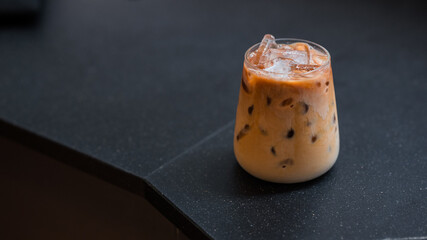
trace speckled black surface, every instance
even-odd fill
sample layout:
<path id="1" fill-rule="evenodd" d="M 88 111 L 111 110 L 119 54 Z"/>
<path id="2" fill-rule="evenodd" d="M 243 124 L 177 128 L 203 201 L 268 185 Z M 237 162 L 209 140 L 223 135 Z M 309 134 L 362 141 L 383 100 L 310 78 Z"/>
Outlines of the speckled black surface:
<path id="1" fill-rule="evenodd" d="M 375 239 L 421 236 L 426 236 L 427 221 L 425 217 L 427 213 L 425 201 L 427 197 L 426 180 L 426 151 L 421 142 L 413 144 L 418 150 L 401 146 L 398 153 L 393 151 L 393 142 L 375 142 L 365 146 L 366 150 L 361 150 L 356 146 L 371 136 L 364 133 L 356 142 L 344 137 L 339 160 L 328 173 L 317 179 L 306 183 L 287 185 L 269 183 L 256 179 L 245 172 L 236 162 L 232 148 L 233 126 L 230 126 L 210 141 L 158 171 L 147 179 L 160 192 L 201 227 L 211 237 L 217 239 Z M 342 136 L 350 136 L 349 131 L 343 130 Z M 343 120 L 342 129 L 349 121 Z"/>
<path id="2" fill-rule="evenodd" d="M 46 1 L 45 7 L 37 25 L 30 28 L 5 28 L 0 30 L 1 75 L 0 88 L 0 118 L 89 155 L 138 176 L 144 176 L 234 117 L 234 104 L 239 83 L 229 80 L 241 78 L 241 52 L 245 50 L 247 44 L 235 47 L 242 39 L 224 38 L 225 33 L 207 31 L 208 24 L 213 24 L 198 10 L 207 6 L 183 4 L 173 1 L 82 1 Z M 219 59 L 228 61 L 217 64 Z"/>
<path id="3" fill-rule="evenodd" d="M 255 239 L 265 238 L 378 239 L 385 238 L 427 236 L 426 206 L 427 192 L 427 114 L 425 110 L 427 99 L 427 30 L 427 18 L 420 4 L 414 1 L 401 2 L 361 1 L 348 2 L 332 1 L 327 3 L 303 1 L 288 2 L 280 1 L 134 1 L 61 1 L 44 1 L 43 10 L 34 24 L 20 26 L 9 22 L 0 25 L 0 133 L 54 156 L 67 163 L 135 192 L 146 191 L 146 197 L 167 216 L 192 237 L 201 237 Z M 337 164 L 326 176 L 308 183 L 295 185 L 276 185 L 256 180 L 239 168 L 234 159 L 232 148 L 232 122 L 235 113 L 244 51 L 268 32 L 278 37 L 294 37 L 312 40 L 326 47 L 332 56 L 341 140 L 341 151 Z"/>

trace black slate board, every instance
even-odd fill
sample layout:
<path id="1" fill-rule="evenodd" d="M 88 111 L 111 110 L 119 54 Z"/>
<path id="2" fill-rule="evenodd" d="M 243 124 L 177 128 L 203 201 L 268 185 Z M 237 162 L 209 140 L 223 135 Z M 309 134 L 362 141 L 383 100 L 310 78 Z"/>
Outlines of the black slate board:
<path id="1" fill-rule="evenodd" d="M 321 177 L 306 183 L 286 185 L 269 183 L 256 179 L 245 172 L 236 162 L 232 148 L 233 126 L 229 126 L 215 137 L 148 177 L 148 181 L 171 202 L 204 230 L 208 236 L 217 239 L 378 239 L 426 236 L 427 212 L 425 202 L 427 197 L 426 188 L 426 167 L 425 158 L 426 150 L 415 152 L 402 148 L 401 153 L 404 157 L 399 156 L 393 157 L 387 149 L 390 142 L 376 143 L 371 148 L 380 148 L 374 156 L 367 156 L 370 152 L 354 150 L 361 140 L 352 142 L 349 138 L 344 139 L 339 160 L 329 172 Z M 406 162 L 403 167 L 401 158 Z"/>

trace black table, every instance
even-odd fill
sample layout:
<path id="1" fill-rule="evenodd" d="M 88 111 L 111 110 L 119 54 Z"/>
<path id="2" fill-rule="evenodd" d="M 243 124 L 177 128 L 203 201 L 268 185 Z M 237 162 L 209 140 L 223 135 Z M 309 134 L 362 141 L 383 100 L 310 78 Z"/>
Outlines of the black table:
<path id="1" fill-rule="evenodd" d="M 42 10 L 35 22 L 15 24 L 9 21 L 0 25 L 0 134 L 13 139 L 91 174 L 145 197 L 166 216 L 191 237 L 223 239 L 270 239 L 274 238 L 299 239 L 373 239 L 417 237 L 427 239 L 427 113 L 425 105 L 427 101 L 427 17 L 421 6 L 415 2 L 355 1 L 351 3 L 331 0 L 327 3 L 303 1 L 114 1 L 62 1 L 44 1 Z M 303 184 L 283 185 L 264 182 L 247 175 L 236 163 L 232 147 L 234 122 L 244 51 L 254 43 L 258 42 L 265 32 L 280 37 L 293 37 L 312 40 L 326 47 L 332 56 L 340 128 L 341 150 L 337 163 L 330 172 L 318 179 Z"/>

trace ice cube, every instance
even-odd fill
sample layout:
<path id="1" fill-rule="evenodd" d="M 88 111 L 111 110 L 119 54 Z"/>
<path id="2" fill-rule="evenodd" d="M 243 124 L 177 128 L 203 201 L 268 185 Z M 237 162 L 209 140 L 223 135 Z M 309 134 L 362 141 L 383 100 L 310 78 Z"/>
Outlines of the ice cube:
<path id="1" fill-rule="evenodd" d="M 311 64 L 291 64 L 291 70 L 295 72 L 305 72 L 312 71 L 319 67 L 319 65 Z"/>
<path id="2" fill-rule="evenodd" d="M 284 76 L 287 76 L 288 73 L 291 72 L 291 64 L 294 64 L 294 61 L 292 59 L 282 58 L 277 58 L 272 60 L 266 64 L 264 69 L 265 71 L 274 73 L 278 73 Z"/>
<path id="3" fill-rule="evenodd" d="M 301 51 L 309 51 L 311 47 L 307 44 L 302 42 L 296 42 L 298 43 L 294 43 L 290 45 L 294 48 L 293 49 Z"/>
<path id="4" fill-rule="evenodd" d="M 309 64 L 311 60 L 311 53 L 312 47 L 305 43 L 300 42 L 292 44 L 293 49 L 298 51 L 305 52 L 307 57 L 307 61 L 305 62 L 299 62 L 297 63 L 304 64 Z"/>
<path id="5" fill-rule="evenodd" d="M 277 48 L 279 49 L 286 50 L 293 50 L 293 48 L 286 44 L 279 44 Z"/>
<path id="6" fill-rule="evenodd" d="M 270 34 L 266 34 L 260 44 L 257 50 L 256 51 L 256 55 L 253 59 L 253 62 L 255 65 L 262 64 L 266 63 L 267 61 L 266 55 L 271 47 L 276 47 L 275 38 Z"/>
<path id="7" fill-rule="evenodd" d="M 292 50 L 287 50 L 282 52 L 281 54 L 283 58 L 287 58 L 291 59 L 297 63 L 298 64 L 309 64 L 308 55 L 306 51 Z"/>
<path id="8" fill-rule="evenodd" d="M 316 50 L 313 50 L 312 53 L 312 57 L 310 61 L 310 65 L 311 64 L 323 65 L 328 59 L 328 56 Z"/>
<path id="9" fill-rule="evenodd" d="M 265 55 L 264 56 L 264 61 L 260 61 L 259 65 L 260 64 L 263 64 L 271 61 L 278 58 L 285 58 L 294 60 L 296 64 L 308 64 L 309 62 L 307 53 L 304 51 L 295 50 L 291 50 L 283 48 L 279 48 L 277 49 L 269 49 Z"/>
<path id="10" fill-rule="evenodd" d="M 248 58 L 249 62 L 254 63 L 254 59 L 256 56 L 256 52 L 251 52 L 248 56 Z"/>
<path id="11" fill-rule="evenodd" d="M 260 62 L 260 64 L 266 64 L 270 62 L 275 59 L 283 57 L 282 52 L 283 54 L 283 50 L 277 49 L 270 49 L 265 53 L 264 58 L 264 62 Z"/>

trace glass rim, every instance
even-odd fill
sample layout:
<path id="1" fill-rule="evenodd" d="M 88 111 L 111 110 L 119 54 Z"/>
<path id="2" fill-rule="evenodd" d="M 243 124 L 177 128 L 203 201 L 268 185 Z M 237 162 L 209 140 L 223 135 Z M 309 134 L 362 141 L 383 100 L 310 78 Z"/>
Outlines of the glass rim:
<path id="1" fill-rule="evenodd" d="M 316 43 L 308 40 L 295 38 L 279 38 L 275 39 L 276 43 L 287 41 L 291 41 L 292 43 L 301 42 L 306 43 L 314 47 L 318 48 L 326 53 L 327 57 L 327 61 L 326 61 L 321 65 L 317 68 L 313 70 L 301 73 L 294 73 L 294 74 L 303 76 L 317 72 L 324 68 L 330 64 L 330 54 L 327 49 L 319 44 Z M 249 54 L 257 49 L 261 42 L 258 42 L 250 47 L 245 53 L 244 58 L 244 63 L 251 68 L 256 70 L 261 71 L 266 74 L 281 74 L 279 73 L 266 71 L 263 69 L 259 68 L 250 62 L 249 62 L 248 58 Z"/>

